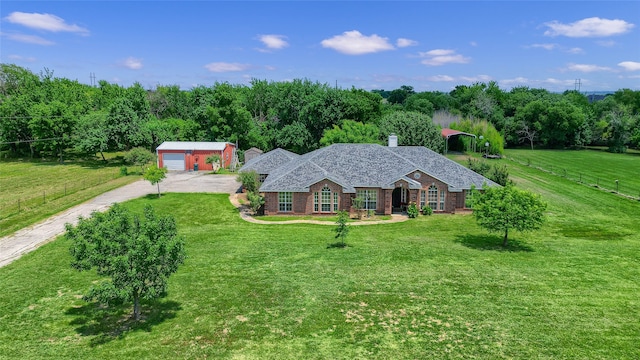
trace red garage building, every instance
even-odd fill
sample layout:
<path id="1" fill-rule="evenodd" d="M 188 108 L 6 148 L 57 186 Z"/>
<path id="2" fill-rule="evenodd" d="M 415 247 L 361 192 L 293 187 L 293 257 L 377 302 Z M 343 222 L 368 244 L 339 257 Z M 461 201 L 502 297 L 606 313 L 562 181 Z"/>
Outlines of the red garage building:
<path id="1" fill-rule="evenodd" d="M 226 142 L 176 142 L 168 141 L 161 144 L 156 150 L 158 167 L 165 167 L 171 171 L 202 170 L 213 170 L 212 165 L 205 162 L 207 157 L 214 155 L 220 156 L 221 160 L 221 166 L 225 168 L 232 167 L 237 161 L 235 144 Z"/>

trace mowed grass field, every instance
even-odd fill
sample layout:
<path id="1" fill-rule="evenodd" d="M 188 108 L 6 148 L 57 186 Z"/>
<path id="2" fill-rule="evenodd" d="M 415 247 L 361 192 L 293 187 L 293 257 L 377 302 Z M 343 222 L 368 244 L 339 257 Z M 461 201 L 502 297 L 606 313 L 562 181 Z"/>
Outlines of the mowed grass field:
<path id="1" fill-rule="evenodd" d="M 619 180 L 618 186 L 620 191 L 640 199 L 640 152 L 632 150 L 624 154 L 614 154 L 601 150 L 588 149 L 571 151 L 553 150 L 505 149 L 505 155 L 517 161 L 525 163 L 529 162 L 531 167 L 540 167 L 548 171 L 552 171 L 560 175 L 565 176 L 575 181 L 581 181 L 593 185 L 597 184 L 601 187 L 611 190 L 616 190 L 616 184 L 615 180 Z"/>
<path id="2" fill-rule="evenodd" d="M 144 321 L 137 324 L 129 322 L 130 306 L 105 308 L 86 303 L 80 298 L 97 278 L 94 273 L 80 273 L 70 268 L 69 242 L 61 237 L 0 270 L 0 358 L 47 358 L 138 359 L 142 358 L 355 359 L 452 359 L 640 359 L 640 203 L 506 160 L 499 160 L 509 166 L 511 177 L 521 187 L 540 193 L 549 206 L 546 225 L 536 233 L 510 233 L 511 245 L 502 249 L 500 235 L 492 235 L 477 227 L 472 215 L 436 215 L 394 224 L 351 227 L 346 249 L 326 248 L 334 242 L 332 226 L 301 224 L 253 224 L 242 221 L 226 195 L 168 194 L 159 199 L 151 196 L 125 203 L 138 213 L 149 202 L 160 213 L 175 215 L 189 258 L 170 280 L 168 298 L 144 306 Z"/>
<path id="3" fill-rule="evenodd" d="M 97 161 L 69 161 L 62 165 L 54 161 L 35 161 L 1 160 L 0 165 L 0 236 L 4 236 L 92 198 L 105 192 L 140 179 L 140 176 L 119 176 L 119 164 L 104 165 Z"/>

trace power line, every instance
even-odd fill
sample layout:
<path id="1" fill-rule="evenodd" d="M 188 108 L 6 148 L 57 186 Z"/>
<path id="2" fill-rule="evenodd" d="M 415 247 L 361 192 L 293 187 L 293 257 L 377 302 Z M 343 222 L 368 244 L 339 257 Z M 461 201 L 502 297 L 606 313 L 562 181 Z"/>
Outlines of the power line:
<path id="1" fill-rule="evenodd" d="M 21 140 L 9 142 L 0 142 L 0 145 L 17 144 L 24 143 L 28 143 L 44 141 L 50 141 L 64 139 L 66 138 L 62 137 L 58 137 L 56 138 L 34 139 L 30 140 Z"/>

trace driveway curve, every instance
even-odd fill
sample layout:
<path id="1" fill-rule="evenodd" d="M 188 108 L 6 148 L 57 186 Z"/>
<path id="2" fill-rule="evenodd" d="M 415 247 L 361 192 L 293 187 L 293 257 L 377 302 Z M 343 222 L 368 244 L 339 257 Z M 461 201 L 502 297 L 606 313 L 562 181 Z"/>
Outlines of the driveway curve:
<path id="1" fill-rule="evenodd" d="M 39 223 L 20 230 L 13 234 L 0 239 L 0 268 L 18 259 L 22 255 L 35 249 L 65 232 L 65 223 L 77 224 L 79 217 L 89 217 L 93 211 L 104 211 L 114 203 L 118 203 L 137 198 L 150 194 L 157 193 L 157 186 L 152 185 L 147 181 L 141 180 L 100 195 L 88 201 L 53 216 Z M 186 192 L 225 193 L 234 194 L 241 188 L 234 175 L 209 175 L 204 172 L 181 172 L 179 173 L 168 173 L 167 178 L 160 183 L 161 192 Z"/>

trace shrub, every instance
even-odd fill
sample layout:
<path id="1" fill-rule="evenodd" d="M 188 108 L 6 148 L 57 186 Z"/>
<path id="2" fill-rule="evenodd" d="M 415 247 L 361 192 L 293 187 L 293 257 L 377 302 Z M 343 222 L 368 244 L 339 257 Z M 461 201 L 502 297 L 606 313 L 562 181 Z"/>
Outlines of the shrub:
<path id="1" fill-rule="evenodd" d="M 264 197 L 257 193 L 251 192 L 247 193 L 247 197 L 250 203 L 250 208 L 251 208 L 254 215 L 257 215 L 260 209 L 264 204 L 265 202 Z"/>
<path id="2" fill-rule="evenodd" d="M 128 168 L 125 166 L 121 166 L 120 169 L 120 175 L 123 176 L 128 176 Z"/>
<path id="3" fill-rule="evenodd" d="M 412 202 L 413 203 L 410 203 L 407 209 L 407 214 L 409 218 L 415 218 L 418 216 L 419 212 L 416 203 Z"/>
<path id="4" fill-rule="evenodd" d="M 144 173 L 144 165 L 149 163 L 155 159 L 155 154 L 144 148 L 140 147 L 136 147 L 127 152 L 124 156 L 125 162 L 133 165 L 140 166 L 141 173 Z"/>
<path id="5" fill-rule="evenodd" d="M 205 160 L 205 162 L 212 165 L 213 171 L 215 173 L 217 173 L 221 166 L 220 163 L 221 157 L 218 155 L 216 154 L 208 156 Z"/>
<path id="6" fill-rule="evenodd" d="M 430 206 L 423 206 L 421 210 L 422 214 L 427 216 L 432 215 L 433 211 Z"/>
<path id="7" fill-rule="evenodd" d="M 253 193 L 257 192 L 259 185 L 258 174 L 254 171 L 249 171 L 245 172 L 240 172 L 237 177 L 237 180 L 241 183 L 244 189 L 249 193 Z"/>
<path id="8" fill-rule="evenodd" d="M 486 176 L 491 180 L 500 185 L 506 186 L 509 180 L 508 178 L 509 174 L 508 171 L 507 166 L 503 164 L 504 165 L 496 165 L 492 166 L 490 170 Z"/>

